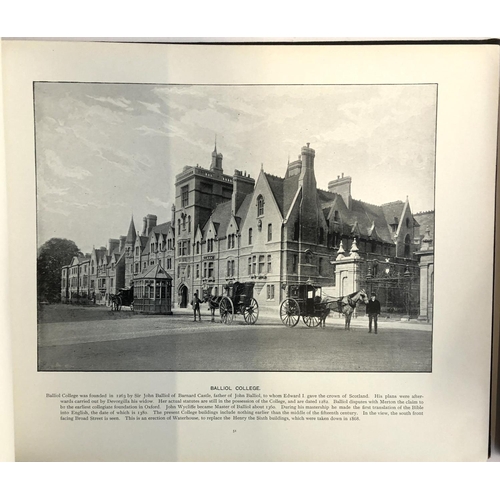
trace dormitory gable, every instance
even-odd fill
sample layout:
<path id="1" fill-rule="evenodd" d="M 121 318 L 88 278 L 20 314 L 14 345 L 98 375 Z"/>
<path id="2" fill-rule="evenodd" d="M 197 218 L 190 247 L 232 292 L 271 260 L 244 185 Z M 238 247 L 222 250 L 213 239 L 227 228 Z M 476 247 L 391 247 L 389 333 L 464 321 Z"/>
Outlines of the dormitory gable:
<path id="1" fill-rule="evenodd" d="M 348 219 L 348 209 L 341 196 L 334 193 L 329 193 L 319 190 L 318 191 L 319 198 L 325 200 L 321 204 L 323 212 L 329 227 L 329 232 L 343 234 L 343 221 Z"/>
<path id="2" fill-rule="evenodd" d="M 167 236 L 169 233 L 171 226 L 171 222 L 166 222 L 161 224 L 154 226 L 151 230 L 147 239 L 144 250 L 143 254 L 155 254 L 164 250 L 165 249 Z"/>
<path id="3" fill-rule="evenodd" d="M 389 226 L 392 240 L 398 234 L 401 222 L 403 218 L 403 212 L 405 208 L 405 203 L 400 200 L 395 201 L 386 203 L 381 206 L 382 210 L 388 226 Z"/>
<path id="4" fill-rule="evenodd" d="M 230 250 L 238 247 L 238 240 L 240 233 L 240 228 L 238 220 L 235 216 L 231 214 L 230 218 L 229 218 L 227 226 L 225 229 L 225 237 L 226 243 L 223 249 Z"/>
<path id="5" fill-rule="evenodd" d="M 351 204 L 351 210 L 348 210 L 344 217 L 344 222 L 348 227 L 351 232 L 353 227 L 357 222 L 361 237 L 382 242 L 388 244 L 392 244 L 393 242 L 387 226 L 383 212 L 380 206 L 374 205 L 358 200 L 352 199 Z M 347 231 L 345 227 L 344 233 Z"/>
<path id="6" fill-rule="evenodd" d="M 256 182 L 255 188 L 250 198 L 244 201 L 248 204 L 246 208 L 246 214 L 241 219 L 241 247 L 253 247 L 256 245 L 265 244 L 273 240 L 281 227 L 282 219 L 282 213 L 276 198 L 283 200 L 282 189 L 283 179 L 266 173 L 262 169 Z M 240 213 L 239 216 L 244 215 Z"/>
<path id="7" fill-rule="evenodd" d="M 220 225 L 219 223 L 213 221 L 211 216 L 207 222 L 204 227 L 203 233 L 205 246 L 204 253 L 213 253 L 216 249 L 215 243 L 218 239 L 218 232 L 217 230 Z"/>
<path id="8" fill-rule="evenodd" d="M 194 241 L 193 241 L 195 249 L 195 254 L 199 255 L 201 252 L 201 246 L 203 242 L 204 238 L 203 237 L 203 233 L 202 229 L 198 226 L 196 229 L 194 237 Z"/>
<path id="9" fill-rule="evenodd" d="M 390 223 L 388 227 L 392 233 L 391 236 L 392 240 L 396 246 L 396 257 L 411 258 L 413 253 L 417 250 L 417 245 L 415 245 L 415 237 L 418 236 L 418 227 L 415 222 L 411 209 L 409 201 L 407 197 L 405 202 L 398 201 L 382 205 L 385 217 Z"/>
<path id="10" fill-rule="evenodd" d="M 216 238 L 220 241 L 226 238 L 226 231 L 230 221 L 232 214 L 232 201 L 228 201 L 218 204 L 212 213 L 209 220 L 205 226 L 204 233 L 208 239 L 209 230 L 211 223 L 215 229 L 215 233 L 210 233 L 211 237 Z"/>

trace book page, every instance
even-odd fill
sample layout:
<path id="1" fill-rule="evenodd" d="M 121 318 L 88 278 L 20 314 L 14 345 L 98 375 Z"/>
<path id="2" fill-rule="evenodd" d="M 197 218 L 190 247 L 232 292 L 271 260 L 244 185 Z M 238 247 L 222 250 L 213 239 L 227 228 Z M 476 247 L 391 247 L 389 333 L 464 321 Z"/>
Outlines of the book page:
<path id="1" fill-rule="evenodd" d="M 498 47 L 485 45 L 439 46 L 301 46 L 176 45 L 5 41 L 4 72 L 11 268 L 10 302 L 13 318 L 16 460 L 254 461 L 273 460 L 485 460 L 488 453 L 495 183 L 498 95 Z M 35 283 L 37 259 L 57 237 L 77 244 L 60 270 L 57 301 L 45 287 L 47 274 Z"/>
<path id="2" fill-rule="evenodd" d="M 12 367 L 8 301 L 3 300 L 0 306 L 0 341 L 1 345 L 0 352 L 0 398 L 2 410 L 0 417 L 0 429 L 1 433 L 0 444 L 0 461 L 14 461 L 14 423 L 12 381 Z M 3 119 L 0 120 L 0 230 L 4 239 L 8 239 L 7 224 L 7 191 L 4 146 Z M 0 262 L 0 295 L 5 298 L 9 296 L 8 260 L 6 252 Z M 3 117 L 3 98 L 0 102 L 0 117 Z M 0 49 L 0 70 L 2 65 L 2 53 Z M 0 96 L 2 93 L 2 83 L 0 78 Z"/>

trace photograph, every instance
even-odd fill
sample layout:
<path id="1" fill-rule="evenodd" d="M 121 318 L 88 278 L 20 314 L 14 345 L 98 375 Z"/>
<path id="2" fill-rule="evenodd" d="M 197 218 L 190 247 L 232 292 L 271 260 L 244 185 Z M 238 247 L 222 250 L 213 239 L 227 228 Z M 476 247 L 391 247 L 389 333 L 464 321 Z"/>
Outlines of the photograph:
<path id="1" fill-rule="evenodd" d="M 34 81 L 33 90 L 37 215 L 38 371 L 115 372 L 432 372 L 435 190 L 438 85 L 434 83 L 396 84 L 205 84 L 113 83 Z"/>

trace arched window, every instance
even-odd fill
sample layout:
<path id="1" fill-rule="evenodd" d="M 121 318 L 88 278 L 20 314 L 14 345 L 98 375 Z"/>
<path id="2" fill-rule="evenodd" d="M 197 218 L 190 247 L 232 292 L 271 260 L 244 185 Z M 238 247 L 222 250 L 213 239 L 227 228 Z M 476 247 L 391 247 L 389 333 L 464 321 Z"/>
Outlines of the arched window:
<path id="1" fill-rule="evenodd" d="M 191 216 L 188 216 L 188 232 L 191 232 Z"/>
<path id="2" fill-rule="evenodd" d="M 248 233 L 248 244 L 251 245 L 252 243 L 252 228 L 249 228 Z"/>
<path id="3" fill-rule="evenodd" d="M 257 216 L 259 217 L 264 215 L 264 197 L 261 195 L 259 195 L 257 199 Z"/>
<path id="4" fill-rule="evenodd" d="M 197 242 L 196 245 L 196 254 L 199 254 L 200 252 L 200 242 Z"/>
<path id="5" fill-rule="evenodd" d="M 340 219 L 338 210 L 335 210 L 334 215 L 334 221 L 339 221 Z"/>
<path id="6" fill-rule="evenodd" d="M 405 258 L 409 258 L 411 253 L 411 238 L 409 234 L 407 234 L 405 238 L 404 256 Z"/>
<path id="7" fill-rule="evenodd" d="M 268 228 L 267 241 L 271 241 L 272 239 L 272 224 L 268 224 Z"/>

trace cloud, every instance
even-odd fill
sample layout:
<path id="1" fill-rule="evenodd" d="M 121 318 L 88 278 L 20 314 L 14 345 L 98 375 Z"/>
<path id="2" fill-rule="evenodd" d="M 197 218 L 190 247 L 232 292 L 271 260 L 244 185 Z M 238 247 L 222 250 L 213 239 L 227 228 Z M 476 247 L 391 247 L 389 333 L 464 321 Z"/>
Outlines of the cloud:
<path id="1" fill-rule="evenodd" d="M 129 111 L 134 110 L 132 109 L 134 108 L 130 107 L 131 102 L 123 97 L 116 98 L 106 97 L 95 97 L 87 95 L 88 98 L 101 102 L 109 103 L 111 104 L 122 109 Z"/>
<path id="2" fill-rule="evenodd" d="M 70 188 L 60 188 L 48 183 L 44 177 L 38 174 L 37 179 L 37 194 L 39 197 L 50 196 L 55 196 L 59 197 L 67 194 Z"/>
<path id="3" fill-rule="evenodd" d="M 70 178 L 80 180 L 92 175 L 89 171 L 83 168 L 76 166 L 71 167 L 63 164 L 57 153 L 50 149 L 45 149 L 44 154 L 45 163 L 51 171 L 59 177 L 64 178 Z"/>
<path id="4" fill-rule="evenodd" d="M 159 102 L 157 103 L 150 103 L 142 101 L 137 101 L 140 103 L 149 111 L 159 114 L 163 116 L 166 116 L 160 109 L 161 104 Z"/>
<path id="5" fill-rule="evenodd" d="M 171 206 L 171 204 L 162 201 L 158 198 L 152 198 L 148 196 L 145 198 L 154 205 L 159 207 L 169 209 Z"/>
<path id="6" fill-rule="evenodd" d="M 136 131 L 141 132 L 142 135 L 156 136 L 173 137 L 177 135 L 175 133 L 162 130 L 160 128 L 156 128 L 154 129 L 145 125 L 140 126 L 142 127 L 135 128 Z"/>

